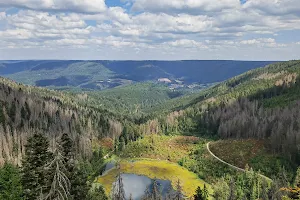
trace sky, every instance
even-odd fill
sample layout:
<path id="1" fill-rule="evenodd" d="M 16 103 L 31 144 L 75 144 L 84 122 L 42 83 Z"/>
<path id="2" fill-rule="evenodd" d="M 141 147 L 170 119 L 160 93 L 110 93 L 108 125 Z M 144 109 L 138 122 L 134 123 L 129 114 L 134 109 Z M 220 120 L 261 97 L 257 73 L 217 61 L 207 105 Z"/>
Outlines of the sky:
<path id="1" fill-rule="evenodd" d="M 300 59 L 300 0 L 0 0 L 0 60 L 48 59 L 102 60 L 218 60 L 283 60 Z"/>

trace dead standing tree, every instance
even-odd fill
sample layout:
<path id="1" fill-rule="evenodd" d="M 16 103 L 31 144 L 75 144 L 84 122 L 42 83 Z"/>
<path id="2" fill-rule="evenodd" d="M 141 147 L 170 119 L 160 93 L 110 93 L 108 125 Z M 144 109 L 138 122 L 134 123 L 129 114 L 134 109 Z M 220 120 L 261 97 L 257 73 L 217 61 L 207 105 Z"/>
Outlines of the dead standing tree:
<path id="1" fill-rule="evenodd" d="M 63 155 L 62 156 L 61 146 L 57 143 L 56 149 L 54 151 L 54 155 L 53 159 L 46 167 L 52 171 L 53 169 L 53 180 L 51 186 L 50 192 L 48 194 L 45 198 L 45 200 L 53 200 L 51 199 L 58 200 L 68 200 L 70 196 L 71 183 L 65 173 L 67 171 L 65 167 L 64 162 L 65 159 Z"/>
<path id="2" fill-rule="evenodd" d="M 125 196 L 125 192 L 123 183 L 120 169 L 120 165 L 121 164 L 117 163 L 117 167 L 118 173 L 116 182 L 113 185 L 112 196 L 112 200 L 126 200 Z"/>

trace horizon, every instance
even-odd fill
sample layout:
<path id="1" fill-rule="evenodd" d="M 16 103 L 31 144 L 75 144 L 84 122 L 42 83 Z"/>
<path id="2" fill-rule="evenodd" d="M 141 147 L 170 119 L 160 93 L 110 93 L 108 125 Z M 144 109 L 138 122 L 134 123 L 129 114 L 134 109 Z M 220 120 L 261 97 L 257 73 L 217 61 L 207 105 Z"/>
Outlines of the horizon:
<path id="1" fill-rule="evenodd" d="M 143 62 L 144 61 L 160 61 L 164 62 L 183 61 L 232 61 L 251 62 L 279 62 L 292 61 L 290 60 L 239 60 L 221 59 L 223 60 L 215 59 L 200 59 L 202 60 L 196 59 L 186 59 L 162 60 L 151 59 L 141 60 L 129 60 L 131 59 L 125 60 L 121 60 L 113 59 L 109 60 L 101 59 L 27 59 L 17 60 L 19 59 L 13 60 L 15 59 L 8 60 L 4 60 L 0 59 L 0 61 L 112 61 L 121 62 L 132 61 L 134 62 L 139 61 Z M 300 59 L 291 59 L 294 60 L 300 60 Z"/>

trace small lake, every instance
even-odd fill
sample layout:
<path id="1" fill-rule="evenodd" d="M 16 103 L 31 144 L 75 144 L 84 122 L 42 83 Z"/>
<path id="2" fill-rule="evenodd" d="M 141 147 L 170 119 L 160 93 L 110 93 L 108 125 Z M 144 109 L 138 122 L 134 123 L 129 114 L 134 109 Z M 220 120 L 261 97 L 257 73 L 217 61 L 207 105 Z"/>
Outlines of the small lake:
<path id="1" fill-rule="evenodd" d="M 128 200 L 131 193 L 134 200 L 139 200 L 143 197 L 146 190 L 153 187 L 151 187 L 153 184 L 153 180 L 145 176 L 142 176 L 134 174 L 121 174 L 121 175 L 123 181 L 126 197 Z M 172 189 L 171 183 L 170 181 L 164 180 L 157 180 L 157 182 L 161 191 L 164 197 L 169 191 L 171 187 Z"/>
<path id="2" fill-rule="evenodd" d="M 133 199 L 136 200 L 140 200 L 144 195 L 146 190 L 149 189 L 151 190 L 153 183 L 154 180 L 146 176 L 144 176 L 133 174 L 129 174 L 123 173 L 125 174 L 121 174 L 122 179 L 126 196 L 127 199 L 129 199 L 131 193 Z M 173 191 L 171 184 L 171 182 L 167 180 L 161 180 L 157 179 L 157 183 L 163 196 L 165 196 L 170 190 L 171 189 Z M 107 163 L 104 172 L 101 174 L 103 175 L 113 168 L 114 168 L 116 163 L 113 161 Z"/>

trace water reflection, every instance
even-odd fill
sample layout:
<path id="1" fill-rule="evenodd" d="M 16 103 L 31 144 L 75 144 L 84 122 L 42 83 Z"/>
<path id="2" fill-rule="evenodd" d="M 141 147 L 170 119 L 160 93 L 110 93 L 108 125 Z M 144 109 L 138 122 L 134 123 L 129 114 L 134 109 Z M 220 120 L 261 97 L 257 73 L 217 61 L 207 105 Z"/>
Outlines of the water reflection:
<path id="1" fill-rule="evenodd" d="M 121 174 L 124 186 L 124 188 L 126 195 L 126 197 L 128 200 L 131 193 L 134 200 L 139 200 L 143 196 L 145 191 L 152 186 L 153 182 L 153 180 L 145 176 L 141 176 L 134 174 Z M 170 181 L 162 180 L 157 180 L 157 182 L 161 191 L 164 197 L 167 194 L 171 187 L 171 183 Z"/>
<path id="2" fill-rule="evenodd" d="M 116 162 L 113 161 L 109 162 L 106 164 L 104 172 L 101 174 L 104 174 L 111 169 L 115 167 L 115 163 Z"/>

